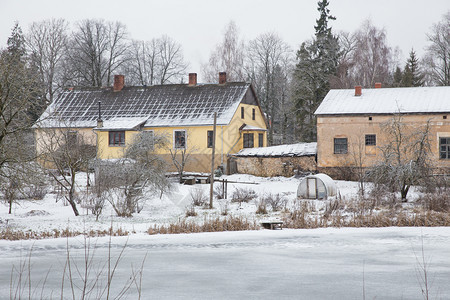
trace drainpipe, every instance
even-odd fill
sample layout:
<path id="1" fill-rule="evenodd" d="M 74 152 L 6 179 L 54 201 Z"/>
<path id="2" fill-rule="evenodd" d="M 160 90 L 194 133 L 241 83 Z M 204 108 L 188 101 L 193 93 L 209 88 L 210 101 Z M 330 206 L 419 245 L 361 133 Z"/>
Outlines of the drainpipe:
<path id="1" fill-rule="evenodd" d="M 222 167 L 224 164 L 223 153 L 224 155 L 223 150 L 224 152 L 224 146 L 223 131 L 223 126 L 221 126 L 221 163 Z"/>

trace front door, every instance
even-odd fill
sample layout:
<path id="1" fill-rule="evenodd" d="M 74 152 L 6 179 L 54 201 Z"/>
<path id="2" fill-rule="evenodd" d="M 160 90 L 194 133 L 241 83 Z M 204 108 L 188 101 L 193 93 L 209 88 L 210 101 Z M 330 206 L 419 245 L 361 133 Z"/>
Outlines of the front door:
<path id="1" fill-rule="evenodd" d="M 316 178 L 307 178 L 307 189 L 308 193 L 307 195 L 309 199 L 315 199 L 317 198 L 316 193 Z"/>

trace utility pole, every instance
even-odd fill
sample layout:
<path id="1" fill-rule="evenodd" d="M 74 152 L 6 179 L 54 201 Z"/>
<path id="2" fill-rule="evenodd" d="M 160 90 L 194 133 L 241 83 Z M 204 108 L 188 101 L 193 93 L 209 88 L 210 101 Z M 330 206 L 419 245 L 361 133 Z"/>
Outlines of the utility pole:
<path id="1" fill-rule="evenodd" d="M 213 198 L 214 178 L 214 168 L 215 154 L 215 150 L 216 130 L 216 126 L 217 112 L 215 112 L 214 115 L 213 135 L 212 142 L 212 158 L 211 165 L 210 184 L 210 204 L 209 206 L 211 210 L 213 207 Z"/>

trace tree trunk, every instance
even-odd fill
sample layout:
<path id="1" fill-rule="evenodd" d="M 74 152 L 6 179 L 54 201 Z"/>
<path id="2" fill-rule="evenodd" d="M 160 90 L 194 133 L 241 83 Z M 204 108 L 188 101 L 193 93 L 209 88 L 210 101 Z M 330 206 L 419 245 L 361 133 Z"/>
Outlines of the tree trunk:
<path id="1" fill-rule="evenodd" d="M 402 202 L 407 202 L 407 199 L 406 199 L 410 186 L 408 185 L 404 185 L 401 190 L 401 196 Z"/>

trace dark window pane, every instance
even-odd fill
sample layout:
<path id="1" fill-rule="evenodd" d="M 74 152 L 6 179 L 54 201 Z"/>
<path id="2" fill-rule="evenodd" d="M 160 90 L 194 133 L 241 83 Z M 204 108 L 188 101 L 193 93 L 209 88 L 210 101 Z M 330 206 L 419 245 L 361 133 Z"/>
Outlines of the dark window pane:
<path id="1" fill-rule="evenodd" d="M 185 140 L 185 131 L 175 131 L 175 148 L 178 149 L 184 149 L 186 145 Z"/>
<path id="2" fill-rule="evenodd" d="M 244 133 L 243 138 L 244 138 L 243 143 L 244 144 L 243 147 L 246 148 L 253 148 L 254 146 L 254 134 L 252 133 Z"/>
<path id="3" fill-rule="evenodd" d="M 263 143 L 264 135 L 263 133 L 259 133 L 258 136 L 258 144 L 259 142 L 258 146 L 260 147 L 263 147 Z"/>
<path id="4" fill-rule="evenodd" d="M 365 135 L 365 145 L 370 146 L 375 146 L 376 144 L 376 135 Z"/>
<path id="5" fill-rule="evenodd" d="M 244 119 L 244 107 L 241 107 L 241 119 Z"/>
<path id="6" fill-rule="evenodd" d="M 207 131 L 207 146 L 208 148 L 212 148 L 213 146 L 213 131 Z"/>
<path id="7" fill-rule="evenodd" d="M 123 131 L 110 131 L 109 134 L 109 145 L 112 146 L 124 146 L 125 144 L 125 132 Z"/>
<path id="8" fill-rule="evenodd" d="M 442 136 L 439 140 L 440 144 L 440 150 L 439 157 L 442 159 L 450 159 L 450 138 L 442 138 Z"/>
<path id="9" fill-rule="evenodd" d="M 335 138 L 334 141 L 334 153 L 337 154 L 346 154 L 348 149 L 347 148 L 347 138 Z"/>
<path id="10" fill-rule="evenodd" d="M 255 120 L 255 109 L 252 109 L 252 120 Z"/>

